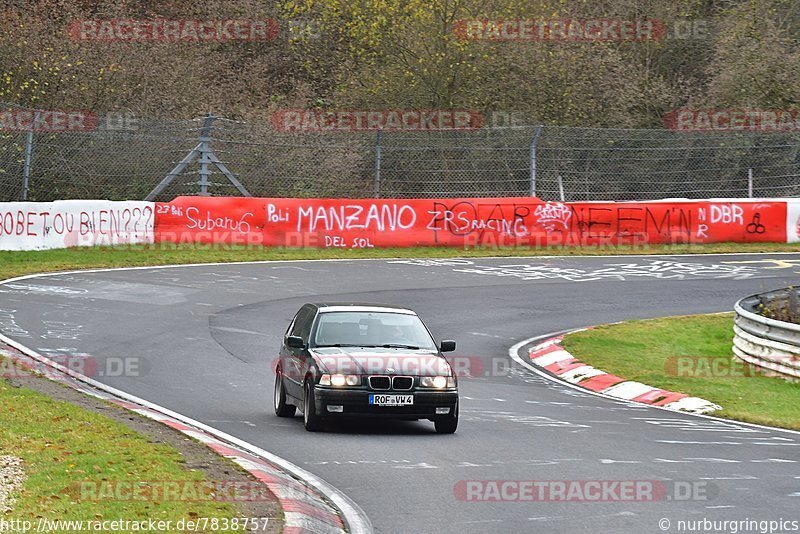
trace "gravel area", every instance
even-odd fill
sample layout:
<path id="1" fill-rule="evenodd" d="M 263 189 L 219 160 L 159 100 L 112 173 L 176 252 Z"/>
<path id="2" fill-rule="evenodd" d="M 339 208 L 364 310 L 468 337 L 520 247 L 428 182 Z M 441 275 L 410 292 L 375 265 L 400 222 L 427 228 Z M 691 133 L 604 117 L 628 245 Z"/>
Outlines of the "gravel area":
<path id="1" fill-rule="evenodd" d="M 26 477 L 22 466 L 22 459 L 12 456 L 0 456 L 0 514 L 10 510 L 13 504 L 10 494 L 18 489 Z"/>

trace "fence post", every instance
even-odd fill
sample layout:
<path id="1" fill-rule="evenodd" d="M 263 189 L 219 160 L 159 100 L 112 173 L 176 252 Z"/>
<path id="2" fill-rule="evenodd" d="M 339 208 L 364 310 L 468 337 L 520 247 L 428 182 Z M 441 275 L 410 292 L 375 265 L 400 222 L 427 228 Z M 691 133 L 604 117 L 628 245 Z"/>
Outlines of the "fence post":
<path id="1" fill-rule="evenodd" d="M 749 198 L 753 198 L 753 169 L 749 167 L 748 172 L 748 196 Z"/>
<path id="2" fill-rule="evenodd" d="M 376 132 L 375 147 L 374 184 L 374 198 L 380 198 L 381 190 L 381 153 L 382 149 L 381 144 L 382 132 L 379 128 Z"/>
<path id="3" fill-rule="evenodd" d="M 201 130 L 199 151 L 200 153 L 200 168 L 199 172 L 200 178 L 199 182 L 200 190 L 199 196 L 209 196 L 208 190 L 210 185 L 209 176 L 210 176 L 209 165 L 212 161 L 210 157 L 210 146 L 211 134 L 214 118 L 209 112 L 205 118 L 203 126 Z"/>
<path id="4" fill-rule="evenodd" d="M 536 173 L 536 156 L 537 142 L 542 129 L 542 125 L 536 125 L 530 145 L 530 196 L 535 197 L 537 192 Z"/>
<path id="5" fill-rule="evenodd" d="M 33 145 L 33 131 L 32 129 L 27 132 L 24 157 L 21 199 L 23 201 L 27 201 L 27 196 L 28 196 L 32 157 Z"/>
<path id="6" fill-rule="evenodd" d="M 561 176 L 560 173 L 557 177 L 560 201 L 565 203 L 565 194 L 564 190 L 563 181 Z"/>

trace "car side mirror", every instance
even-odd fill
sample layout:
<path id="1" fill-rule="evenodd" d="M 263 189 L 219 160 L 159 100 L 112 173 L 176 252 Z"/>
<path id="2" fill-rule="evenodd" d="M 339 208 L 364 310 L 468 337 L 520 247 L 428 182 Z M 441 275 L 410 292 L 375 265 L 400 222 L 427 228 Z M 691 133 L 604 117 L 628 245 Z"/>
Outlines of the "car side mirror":
<path id="1" fill-rule="evenodd" d="M 302 337 L 296 336 L 287 336 L 287 346 L 291 348 L 296 348 L 301 349 L 305 348 L 305 343 Z"/>
<path id="2" fill-rule="evenodd" d="M 443 352 L 450 352 L 455 351 L 456 347 L 456 342 L 452 340 L 442 340 L 440 346 L 440 351 Z"/>

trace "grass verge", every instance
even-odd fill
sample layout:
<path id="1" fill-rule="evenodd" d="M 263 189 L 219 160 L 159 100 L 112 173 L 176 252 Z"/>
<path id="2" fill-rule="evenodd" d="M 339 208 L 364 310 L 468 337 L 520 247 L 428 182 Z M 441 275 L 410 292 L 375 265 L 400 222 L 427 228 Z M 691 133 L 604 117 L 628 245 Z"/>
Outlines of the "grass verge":
<path id="1" fill-rule="evenodd" d="M 562 345 L 579 360 L 615 375 L 656 387 L 700 397 L 724 407 L 713 415 L 747 422 L 800 430 L 800 383 L 762 375 L 732 359 L 733 313 L 631 321 L 597 328 L 568 335 Z"/>
<path id="2" fill-rule="evenodd" d="M 42 518 L 53 521 L 137 521 L 148 520 L 173 522 L 169 531 L 177 531 L 177 522 L 211 518 L 229 520 L 246 515 L 232 502 L 215 500 L 207 495 L 216 483 L 206 478 L 202 469 L 241 478 L 233 464 L 210 466 L 214 462 L 227 462 L 200 444 L 181 444 L 184 454 L 171 445 L 176 440 L 187 440 L 168 428 L 85 396 L 42 378 L 26 378 L 26 382 L 34 380 L 42 382 L 37 386 L 57 396 L 76 397 L 69 403 L 7 380 L 0 379 L 0 451 L 22 458 L 26 477 L 15 498 L 13 509 L 1 518 L 7 521 L 31 521 L 34 526 Z M 156 429 L 158 444 L 118 420 L 131 419 L 130 425 L 149 425 Z M 178 484 L 180 495 L 176 498 L 160 498 L 171 481 Z M 215 528 L 200 524 L 199 532 L 243 532 L 243 528 Z M 135 484 L 143 490 L 137 499 L 125 484 Z M 108 417 L 72 403 L 107 411 Z M 111 526 L 109 531 L 131 531 Z M 186 463 L 190 463 L 200 468 L 192 469 Z"/>
<path id="3" fill-rule="evenodd" d="M 89 247 L 35 251 L 0 251 L 0 279 L 34 273 L 81 269 L 202 263 L 280 260 L 385 258 L 406 257 L 425 258 L 529 256 L 533 257 L 555 255 L 563 256 L 644 254 L 655 255 L 725 253 L 798 252 L 798 245 L 775 243 L 721 243 L 708 245 L 669 245 L 647 246 L 580 247 L 521 248 L 470 248 L 422 247 L 375 249 L 310 249 L 243 247 L 223 245 L 172 245 L 168 244 L 112 247 Z"/>

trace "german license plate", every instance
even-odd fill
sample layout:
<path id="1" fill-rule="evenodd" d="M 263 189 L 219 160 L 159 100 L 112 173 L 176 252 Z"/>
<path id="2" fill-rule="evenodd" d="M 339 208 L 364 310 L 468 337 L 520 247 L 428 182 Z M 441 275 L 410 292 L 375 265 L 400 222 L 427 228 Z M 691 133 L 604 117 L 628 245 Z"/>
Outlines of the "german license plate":
<path id="1" fill-rule="evenodd" d="M 377 394 L 370 394 L 369 399 L 369 405 L 386 406 L 400 406 L 413 405 L 414 396 L 412 395 Z"/>

